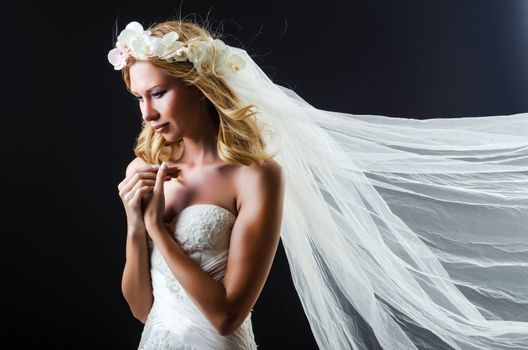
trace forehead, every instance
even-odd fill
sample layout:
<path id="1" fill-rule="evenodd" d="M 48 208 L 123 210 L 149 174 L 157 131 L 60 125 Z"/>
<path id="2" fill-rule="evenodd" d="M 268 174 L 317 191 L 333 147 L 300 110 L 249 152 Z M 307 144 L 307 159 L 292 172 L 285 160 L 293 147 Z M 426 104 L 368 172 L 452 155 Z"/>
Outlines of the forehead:
<path id="1" fill-rule="evenodd" d="M 133 64 L 129 69 L 130 87 L 131 91 L 135 93 L 140 93 L 147 90 L 153 86 L 161 84 L 166 84 L 171 82 L 176 79 L 171 77 L 164 71 L 148 62 L 144 61 L 138 61 Z"/>

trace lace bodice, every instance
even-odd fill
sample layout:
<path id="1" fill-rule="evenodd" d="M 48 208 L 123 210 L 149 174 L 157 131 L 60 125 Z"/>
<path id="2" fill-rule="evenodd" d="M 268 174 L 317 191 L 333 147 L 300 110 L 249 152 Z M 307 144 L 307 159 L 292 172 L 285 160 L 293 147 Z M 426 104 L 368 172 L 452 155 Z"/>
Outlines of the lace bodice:
<path id="1" fill-rule="evenodd" d="M 212 249 L 226 242 L 229 238 L 232 226 L 236 218 L 232 212 L 220 206 L 212 204 L 194 204 L 183 209 L 175 219 L 171 222 L 170 226 L 175 234 L 176 239 L 187 252 L 192 252 Z"/>
<path id="2" fill-rule="evenodd" d="M 139 349 L 256 349 L 251 323 L 250 315 L 238 330 L 226 337 L 220 336 L 187 294 L 173 274 L 162 255 L 155 245 L 150 243 L 151 257 L 151 273 L 154 299 L 154 303 L 143 332 Z M 215 204 L 193 204 L 183 209 L 166 227 L 173 233 L 176 240 L 189 257 L 197 263 L 201 269 L 217 281 L 221 281 L 224 276 L 227 263 L 230 236 L 236 217 L 231 211 Z"/>
<path id="3" fill-rule="evenodd" d="M 212 204 L 194 204 L 183 209 L 171 222 L 166 225 L 174 234 L 175 238 L 182 248 L 189 256 L 207 272 L 214 272 L 212 277 L 219 280 L 223 277 L 225 266 L 214 264 L 211 267 L 211 262 L 215 262 L 223 253 L 227 254 L 231 229 L 236 218 L 232 212 L 220 206 Z M 153 267 L 164 276 L 168 287 L 174 292 L 181 292 L 180 284 L 175 278 L 172 272 L 159 251 L 156 247 L 151 245 L 151 262 Z"/>

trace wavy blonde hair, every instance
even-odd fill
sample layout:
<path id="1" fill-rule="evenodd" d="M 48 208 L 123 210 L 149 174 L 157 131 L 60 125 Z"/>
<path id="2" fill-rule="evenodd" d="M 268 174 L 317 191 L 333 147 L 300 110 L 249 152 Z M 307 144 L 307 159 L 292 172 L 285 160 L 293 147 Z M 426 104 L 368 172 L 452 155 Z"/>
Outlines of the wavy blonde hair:
<path id="1" fill-rule="evenodd" d="M 239 100 L 222 78 L 216 76 L 213 72 L 207 73 L 199 73 L 190 61 L 170 62 L 157 58 L 152 58 L 148 61 L 155 66 L 164 70 L 174 77 L 180 79 L 188 86 L 194 86 L 200 90 L 210 103 L 211 112 L 216 110 L 218 117 L 217 151 L 221 159 L 227 162 L 249 165 L 253 162 L 260 164 L 276 155 L 267 153 L 261 129 L 256 122 L 256 107 L 252 105 L 241 106 Z M 143 121 L 141 131 L 137 137 L 134 149 L 134 154 L 148 164 L 159 164 L 163 161 L 179 161 L 183 154 L 183 141 L 169 142 L 151 128 L 146 121 Z M 152 25 L 149 29 L 152 36 L 160 37 L 169 32 L 176 31 L 179 35 L 179 40 L 186 44 L 192 41 L 214 38 L 204 26 L 188 20 L 168 20 Z M 129 92 L 131 88 L 130 83 L 129 67 L 136 61 L 131 56 L 122 71 L 123 77 Z"/>

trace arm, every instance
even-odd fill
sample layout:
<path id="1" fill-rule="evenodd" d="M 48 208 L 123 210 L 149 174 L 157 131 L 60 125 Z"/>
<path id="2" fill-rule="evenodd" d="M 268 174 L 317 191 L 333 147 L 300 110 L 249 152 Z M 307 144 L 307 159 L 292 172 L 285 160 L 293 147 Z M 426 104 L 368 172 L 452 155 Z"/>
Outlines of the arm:
<path id="1" fill-rule="evenodd" d="M 153 301 L 150 273 L 149 255 L 147 243 L 147 235 L 141 212 L 141 197 L 132 199 L 133 189 L 137 190 L 143 185 L 155 183 L 155 173 L 149 174 L 145 164 L 139 158 L 135 158 L 128 166 L 126 170 L 126 179 L 119 185 L 120 193 L 122 196 L 127 214 L 126 260 L 122 277 L 121 287 L 123 295 L 129 306 L 134 317 L 143 323 L 145 323 Z M 134 207 L 131 202 L 136 202 Z"/>
<path id="2" fill-rule="evenodd" d="M 202 271 L 169 234 L 163 223 L 153 223 L 146 221 L 148 231 L 174 275 L 198 307 L 218 332 L 225 336 L 237 329 L 247 317 L 261 292 L 271 268 L 280 237 L 280 228 L 282 217 L 284 186 L 282 171 L 279 165 L 273 161 L 260 167 L 247 169 L 239 192 L 242 204 L 231 233 L 229 253 L 226 272 L 221 284 Z"/>
<path id="3" fill-rule="evenodd" d="M 146 241 L 146 230 L 141 230 L 135 231 L 129 229 L 127 233 L 126 252 L 126 261 L 122 278 L 122 293 L 128 304 L 134 317 L 143 323 L 145 323 L 153 302 L 152 288 L 150 276 L 149 257 L 148 247 Z"/>

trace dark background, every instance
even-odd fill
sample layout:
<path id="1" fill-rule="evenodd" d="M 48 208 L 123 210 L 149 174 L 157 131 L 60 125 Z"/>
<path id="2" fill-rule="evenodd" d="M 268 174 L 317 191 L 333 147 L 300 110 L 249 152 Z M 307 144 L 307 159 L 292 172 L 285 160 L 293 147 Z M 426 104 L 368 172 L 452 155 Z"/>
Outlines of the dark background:
<path id="1" fill-rule="evenodd" d="M 3 343 L 13 341 L 17 348 L 136 349 L 143 326 L 132 316 L 119 288 L 124 261 L 126 226 L 124 211 L 116 187 L 124 177 L 125 167 L 133 157 L 132 144 L 141 124 L 138 106 L 106 58 L 117 34 L 133 19 L 145 25 L 180 13 L 222 23 L 226 43 L 244 47 L 276 83 L 292 88 L 307 101 L 321 109 L 360 114 L 375 114 L 411 118 L 426 118 L 500 115 L 528 112 L 528 1 L 515 0 L 397 1 L 238 1 L 196 1 L 155 3 L 148 0 L 139 4 L 107 1 L 102 6 L 84 2 L 66 6 L 52 1 L 45 4 L 11 3 L 0 10 L 2 90 L 2 140 L 4 144 L 3 185 L 4 240 L 2 246 L 2 315 L 5 322 Z M 311 331 L 292 283 L 284 250 L 280 246 L 272 271 L 252 316 L 258 349 L 317 349 Z"/>

